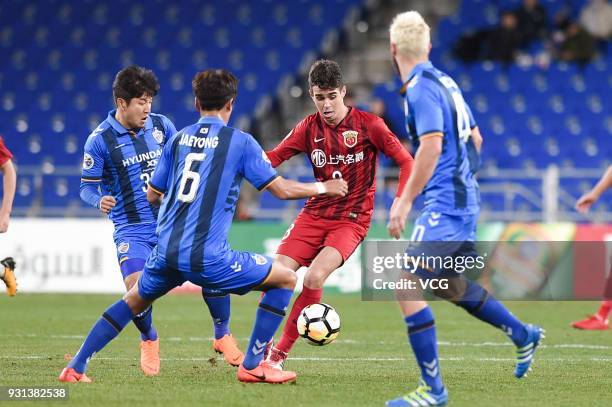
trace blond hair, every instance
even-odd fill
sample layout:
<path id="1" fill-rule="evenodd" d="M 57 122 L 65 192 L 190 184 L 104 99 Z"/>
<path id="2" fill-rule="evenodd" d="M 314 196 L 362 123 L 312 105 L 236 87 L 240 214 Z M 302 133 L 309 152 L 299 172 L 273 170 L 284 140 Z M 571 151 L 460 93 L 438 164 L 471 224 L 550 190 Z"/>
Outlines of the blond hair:
<path id="1" fill-rule="evenodd" d="M 390 27 L 390 37 L 391 43 L 396 44 L 398 52 L 406 56 L 413 57 L 421 57 L 428 54 L 431 41 L 430 36 L 430 28 L 424 20 L 420 13 L 416 11 L 408 11 L 399 14 L 395 17 Z"/>

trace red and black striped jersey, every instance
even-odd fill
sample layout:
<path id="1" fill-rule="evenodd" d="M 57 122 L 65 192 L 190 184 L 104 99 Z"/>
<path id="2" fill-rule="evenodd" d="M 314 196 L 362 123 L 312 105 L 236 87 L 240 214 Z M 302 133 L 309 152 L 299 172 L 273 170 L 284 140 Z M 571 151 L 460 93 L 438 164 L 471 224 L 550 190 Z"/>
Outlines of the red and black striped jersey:
<path id="1" fill-rule="evenodd" d="M 300 122 L 296 126 L 277 147 L 266 153 L 275 168 L 286 160 L 299 153 L 305 153 L 310 159 L 316 181 L 324 181 L 335 178 L 342 178 L 348 183 L 349 193 L 344 197 L 317 196 L 309 199 L 303 210 L 314 215 L 329 219 L 350 218 L 368 227 L 373 212 L 378 152 L 380 151 L 395 161 L 400 167 L 400 186 L 404 185 L 409 175 L 412 164 L 412 158 L 397 138 L 388 128 L 382 119 L 376 115 L 350 107 L 347 115 L 335 128 L 326 124 L 319 113 L 312 114 Z"/>

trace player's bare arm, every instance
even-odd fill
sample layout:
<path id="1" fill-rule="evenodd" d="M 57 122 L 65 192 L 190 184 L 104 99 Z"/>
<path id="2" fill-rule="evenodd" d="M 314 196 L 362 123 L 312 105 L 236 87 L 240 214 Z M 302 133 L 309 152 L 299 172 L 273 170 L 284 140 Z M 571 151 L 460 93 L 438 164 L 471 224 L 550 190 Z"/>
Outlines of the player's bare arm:
<path id="1" fill-rule="evenodd" d="M 383 153 L 393 159 L 399 168 L 398 184 L 396 193 L 396 197 L 393 201 L 392 208 L 398 204 L 400 197 L 412 171 L 414 160 L 411 154 L 402 146 L 401 148 L 397 149 L 387 148 L 383 148 Z M 397 136 L 393 135 L 392 136 L 397 140 Z"/>
<path id="2" fill-rule="evenodd" d="M 612 164 L 604 174 L 597 184 L 588 192 L 578 199 L 576 204 L 576 208 L 580 213 L 584 213 L 588 212 L 591 207 L 600 197 L 606 190 L 612 187 Z"/>
<path id="3" fill-rule="evenodd" d="M 5 233 L 8 229 L 10 215 L 12 211 L 12 206 L 16 188 L 16 172 L 11 160 L 9 159 L 0 167 L 0 171 L 3 175 L 3 194 L 2 205 L 0 208 L 0 233 Z"/>
<path id="4" fill-rule="evenodd" d="M 348 186 L 346 181 L 339 179 L 329 180 L 324 182 L 306 183 L 302 183 L 286 179 L 282 177 L 277 177 L 267 188 L 274 196 L 280 199 L 285 200 L 308 198 L 319 195 L 324 195 L 332 197 L 345 197 L 348 191 Z"/>
<path id="5" fill-rule="evenodd" d="M 471 129 L 471 137 L 474 143 L 477 152 L 480 154 L 482 146 L 483 140 L 482 136 L 478 127 L 477 126 Z"/>
<path id="6" fill-rule="evenodd" d="M 152 187 L 149 185 L 147 189 L 147 198 L 148 202 L 152 204 L 157 206 L 161 205 L 162 200 L 163 198 L 163 194 L 158 191 L 157 191 Z"/>
<path id="7" fill-rule="evenodd" d="M 440 155 L 442 151 L 442 133 L 435 132 L 422 136 L 420 140 L 420 145 L 417 151 L 409 180 L 399 199 L 391 208 L 388 229 L 390 235 L 396 239 L 401 239 L 401 234 L 405 228 L 405 221 L 407 216 L 410 212 L 414 200 L 423 190 L 429 180 L 432 176 L 437 164 Z"/>

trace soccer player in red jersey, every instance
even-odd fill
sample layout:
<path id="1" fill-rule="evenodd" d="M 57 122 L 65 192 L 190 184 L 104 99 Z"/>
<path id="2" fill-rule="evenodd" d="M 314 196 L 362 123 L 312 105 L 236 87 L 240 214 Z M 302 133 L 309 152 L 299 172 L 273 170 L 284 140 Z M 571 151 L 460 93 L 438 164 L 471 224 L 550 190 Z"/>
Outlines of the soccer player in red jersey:
<path id="1" fill-rule="evenodd" d="M 585 320 L 576 321 L 571 324 L 575 329 L 592 330 L 608 330 L 610 326 L 608 317 L 612 309 L 612 271 L 611 269 L 606 282 L 604 293 L 604 298 L 596 314 L 589 316 Z M 582 213 L 586 213 L 590 208 L 600 197 L 607 189 L 612 188 L 612 166 L 610 166 L 597 184 L 588 192 L 578 199 L 576 205 L 576 209 Z"/>
<path id="2" fill-rule="evenodd" d="M 342 197 L 317 196 L 308 200 L 293 224 L 287 230 L 277 250 L 277 261 L 297 272 L 301 266 L 308 267 L 302 291 L 295 301 L 284 328 L 282 336 L 276 347 L 269 346 L 267 359 L 272 366 L 281 369 L 288 354 L 298 337 L 296 322 L 302 308 L 321 301 L 323 285 L 327 277 L 347 260 L 367 234 L 374 206 L 378 153 L 382 152 L 396 162 L 400 169 L 398 196 L 409 177 L 412 165 L 412 158 L 380 117 L 345 105 L 346 88 L 343 83 L 341 69 L 336 62 L 329 60 L 318 60 L 312 66 L 309 73 L 309 93 L 318 111 L 299 122 L 277 147 L 266 153 L 275 168 L 293 156 L 303 152 L 309 157 L 317 182 L 342 177 L 348 184 L 349 195 Z"/>
<path id="3" fill-rule="evenodd" d="M 2 137 L 0 137 L 0 172 L 3 176 L 3 196 L 0 205 L 0 233 L 7 233 L 16 187 L 16 172 L 12 162 L 12 153 L 5 147 Z M 0 278 L 5 284 L 9 296 L 15 296 L 17 289 L 17 285 L 14 273 L 15 263 L 12 257 L 7 257 L 0 261 Z"/>

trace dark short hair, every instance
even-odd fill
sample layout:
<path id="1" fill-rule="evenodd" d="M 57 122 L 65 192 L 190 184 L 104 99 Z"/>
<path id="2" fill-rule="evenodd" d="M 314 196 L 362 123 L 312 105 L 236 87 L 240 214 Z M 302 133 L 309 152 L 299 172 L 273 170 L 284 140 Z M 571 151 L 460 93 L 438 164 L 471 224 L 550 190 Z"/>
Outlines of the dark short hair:
<path id="1" fill-rule="evenodd" d="M 150 70 L 136 65 L 131 65 L 119 71 L 116 76 L 113 83 L 113 96 L 115 101 L 119 98 L 124 99 L 129 104 L 132 98 L 138 98 L 144 95 L 152 97 L 156 96 L 160 88 L 158 80 L 154 73 Z"/>
<path id="2" fill-rule="evenodd" d="M 311 67 L 309 74 L 309 87 L 311 88 L 317 86 L 322 89 L 333 89 L 343 87 L 343 81 L 341 69 L 337 62 L 330 60 L 323 59 L 315 62 Z"/>
<path id="3" fill-rule="evenodd" d="M 198 72 L 195 76 L 192 82 L 192 86 L 194 94 L 202 110 L 219 110 L 229 101 L 237 96 L 238 79 L 230 72 L 224 69 L 210 69 L 204 71 Z"/>

